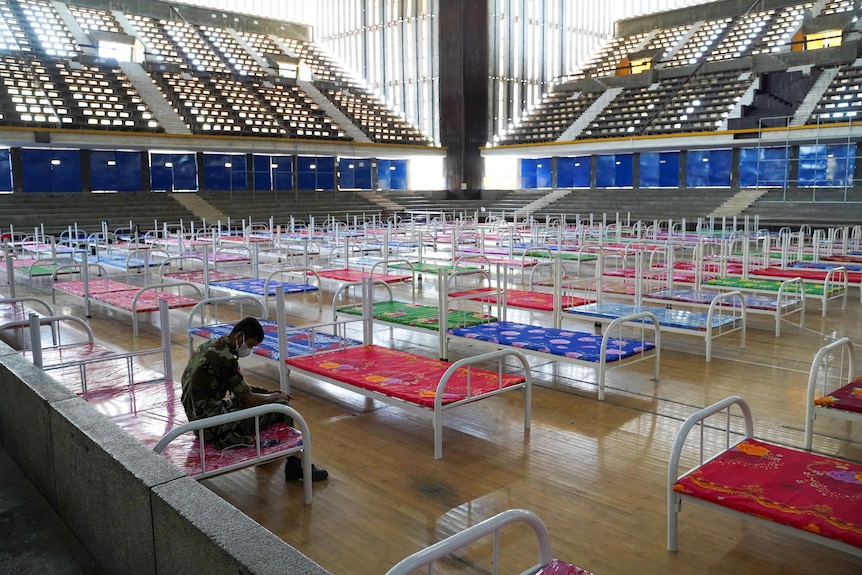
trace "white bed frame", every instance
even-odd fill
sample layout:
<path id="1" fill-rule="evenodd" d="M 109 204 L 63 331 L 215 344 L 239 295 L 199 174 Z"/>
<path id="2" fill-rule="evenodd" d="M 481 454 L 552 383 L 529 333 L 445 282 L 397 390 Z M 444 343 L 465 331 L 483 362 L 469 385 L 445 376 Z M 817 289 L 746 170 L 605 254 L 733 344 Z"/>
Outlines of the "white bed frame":
<path id="1" fill-rule="evenodd" d="M 302 460 L 305 504 L 312 503 L 311 475 L 312 471 L 311 436 L 307 423 L 295 409 L 281 404 L 268 404 L 234 412 L 197 420 L 175 427 L 159 440 L 153 449 L 160 454 L 174 439 L 187 432 L 200 432 L 201 473 L 193 477 L 198 480 L 246 467 L 254 466 L 296 453 Z M 161 330 L 161 348 L 111 353 L 78 361 L 67 362 L 61 365 L 43 367 L 40 326 L 57 324 L 63 321 L 73 322 L 85 332 L 89 344 L 95 344 L 95 337 L 88 323 L 81 318 L 66 315 L 42 317 L 32 314 L 26 323 L 30 328 L 33 364 L 48 372 L 53 369 L 77 366 L 81 371 L 82 397 L 86 402 L 87 388 L 86 365 L 108 361 L 125 360 L 128 366 L 129 386 L 133 385 L 132 374 L 132 364 L 136 358 L 156 354 L 162 355 L 163 372 L 166 380 L 172 379 L 171 336 L 167 302 L 161 301 L 159 310 Z M 227 423 L 248 419 L 255 418 L 255 455 L 233 465 L 207 471 L 202 430 Z M 261 442 L 259 417 L 270 412 L 281 413 L 293 418 L 295 428 L 302 433 L 302 441 L 299 445 L 264 454 L 260 452 Z M 182 409 L 181 404 L 173 407 Z"/>
<path id="2" fill-rule="evenodd" d="M 812 450 L 813 428 L 814 422 L 818 415 L 857 423 L 862 422 L 862 413 L 855 412 L 833 407 L 820 406 L 815 404 L 815 399 L 827 395 L 831 392 L 846 385 L 858 375 L 856 371 L 855 346 L 849 338 L 843 337 L 822 347 L 815 355 L 810 369 L 806 397 L 805 450 Z"/>
<path id="3" fill-rule="evenodd" d="M 853 546 L 840 541 L 753 515 L 741 512 L 695 497 L 674 490 L 674 485 L 678 480 L 710 462 L 742 441 L 753 437 L 753 417 L 748 402 L 737 396 L 730 396 L 689 416 L 681 426 L 675 439 L 669 461 L 667 476 L 667 550 L 675 552 L 678 547 L 678 517 L 683 501 L 690 501 L 711 509 L 737 516 L 742 515 L 755 522 L 779 530 L 782 534 L 793 535 L 849 553 L 862 558 L 862 549 Z M 682 453 L 691 432 L 694 428 L 699 428 L 692 442 L 698 443 L 698 463 L 692 468 L 680 474 L 679 469 Z M 742 429 L 733 429 L 731 411 L 734 406 L 738 407 L 742 416 Z M 715 438 L 715 434 L 723 434 L 723 441 L 708 441 Z"/>
<path id="4" fill-rule="evenodd" d="M 459 406 L 506 392 L 522 389 L 524 393 L 524 430 L 530 429 L 531 409 L 532 378 L 530 365 L 525 356 L 519 350 L 508 349 L 471 356 L 449 364 L 448 368 L 441 377 L 436 390 L 434 407 L 428 407 L 386 395 L 376 391 L 357 387 L 339 380 L 319 374 L 313 373 L 291 366 L 287 367 L 288 371 L 331 384 L 335 386 L 402 409 L 413 415 L 432 419 L 434 435 L 435 459 L 442 459 L 442 437 L 444 412 Z M 524 372 L 525 381 L 519 384 L 506 387 L 501 386 L 494 390 L 478 396 L 469 396 L 459 401 L 446 404 L 442 403 L 445 389 L 449 379 L 462 367 L 470 368 L 476 364 L 493 361 L 497 361 L 498 377 L 503 378 L 503 361 L 508 358 L 513 358 L 520 363 Z M 373 285 L 370 279 L 366 278 L 362 283 L 363 297 L 363 315 L 361 321 L 363 332 L 363 345 L 373 345 L 373 336 L 371 308 Z M 324 351 L 318 354 L 322 356 L 328 352 Z"/>
<path id="5" fill-rule="evenodd" d="M 509 509 L 465 529 L 425 548 L 405 558 L 391 568 L 385 575 L 408 575 L 419 569 L 423 569 L 430 574 L 434 563 L 488 536 L 493 535 L 492 575 L 497 575 L 500 567 L 499 553 L 500 547 L 499 532 L 505 527 L 519 522 L 528 524 L 536 535 L 538 546 L 538 562 L 520 575 L 535 574 L 552 561 L 550 538 L 547 528 L 541 519 L 534 513 L 525 509 Z"/>

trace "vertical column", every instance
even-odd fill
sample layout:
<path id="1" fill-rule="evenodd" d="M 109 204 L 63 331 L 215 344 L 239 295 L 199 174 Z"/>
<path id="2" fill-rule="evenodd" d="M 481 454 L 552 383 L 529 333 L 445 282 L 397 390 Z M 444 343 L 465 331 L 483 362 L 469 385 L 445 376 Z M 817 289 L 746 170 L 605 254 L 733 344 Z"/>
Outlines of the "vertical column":
<path id="1" fill-rule="evenodd" d="M 487 81 L 488 71 L 488 20 L 486 0 L 439 0 L 440 27 L 439 33 L 441 144 L 447 148 L 446 171 L 446 187 L 449 195 L 461 199 L 479 198 L 482 181 L 483 165 L 479 148 L 488 141 L 488 129 L 486 121 L 488 109 Z"/>

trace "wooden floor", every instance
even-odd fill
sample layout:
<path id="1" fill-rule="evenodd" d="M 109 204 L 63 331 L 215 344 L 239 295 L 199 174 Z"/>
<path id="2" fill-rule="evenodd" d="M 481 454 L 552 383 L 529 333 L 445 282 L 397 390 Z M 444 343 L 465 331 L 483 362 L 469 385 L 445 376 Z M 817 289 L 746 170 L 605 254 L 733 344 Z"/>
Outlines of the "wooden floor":
<path id="1" fill-rule="evenodd" d="M 852 289 L 845 311 L 833 302 L 825 320 L 817 303 L 810 305 L 804 329 L 784 323 L 781 338 L 774 338 L 772 320 L 750 317 L 746 349 L 740 349 L 737 333 L 716 341 L 712 363 L 705 363 L 703 340 L 674 334 L 664 337 L 660 382 L 652 381 L 648 362 L 610 371 L 605 401 L 597 402 L 594 371 L 535 360 L 532 430 L 523 432 L 521 395 L 507 394 L 447 413 L 442 460 L 434 460 L 431 422 L 330 386 L 294 378 L 294 405 L 311 425 L 316 465 L 329 469 L 330 480 L 314 485 L 314 504 L 303 505 L 301 483 L 283 481 L 283 464 L 275 463 L 206 480 L 202 483 L 336 575 L 379 575 L 406 555 L 507 508 L 527 508 L 538 514 L 549 527 L 554 555 L 599 574 L 655 573 L 854 574 L 862 573 L 862 560 L 799 539 L 783 537 L 741 518 L 687 505 L 680 515 L 679 552 L 666 551 L 666 485 L 668 453 L 680 422 L 695 410 L 734 393 L 746 398 L 754 409 L 757 437 L 791 446 L 802 447 L 803 401 L 809 364 L 818 348 L 834 337 L 846 335 L 861 342 L 862 312 L 857 289 Z M 132 337 L 129 317 L 93 307 L 92 327 L 102 340 L 133 350 L 158 346 L 158 328 L 146 317 L 139 338 Z M 862 461 L 862 429 L 818 420 L 815 450 Z M 536 546 L 527 529 L 518 527 L 503 533 L 503 559 L 516 564 L 500 573 L 519 572 L 536 557 Z M 377 329 L 375 342 L 436 357 L 436 337 L 402 330 Z M 490 573 L 490 544 L 487 540 L 441 566 L 445 573 Z M 178 379 L 187 358 L 184 312 L 172 312 L 174 374 Z M 256 385 L 277 386 L 275 366 L 253 358 L 242 362 L 247 378 Z M 288 299 L 288 309 L 296 323 L 319 319 L 314 300 Z M 60 299 L 58 313 L 83 314 L 79 301 Z M 436 302 L 436 284 L 427 280 L 418 298 Z M 453 347 L 452 360 L 475 352 L 461 343 Z M 549 323 L 540 314 L 518 318 Z M 408 300 L 409 290 L 401 286 L 396 293 Z"/>

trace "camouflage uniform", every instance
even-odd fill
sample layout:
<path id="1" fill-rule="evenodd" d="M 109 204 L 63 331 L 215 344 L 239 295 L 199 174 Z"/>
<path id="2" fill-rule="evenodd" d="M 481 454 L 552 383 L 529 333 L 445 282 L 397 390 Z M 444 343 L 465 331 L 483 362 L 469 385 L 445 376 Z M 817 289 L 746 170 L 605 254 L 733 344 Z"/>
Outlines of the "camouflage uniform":
<path id="1" fill-rule="evenodd" d="M 191 357 L 182 375 L 182 402 L 189 421 L 236 411 L 243 409 L 243 396 L 254 391 L 245 381 L 240 371 L 235 351 L 228 341 L 227 336 L 207 341 L 200 345 Z M 254 418 L 250 418 L 204 430 L 204 439 L 218 448 L 224 448 L 236 445 L 250 445 L 254 443 Z M 266 414 L 260 417 L 260 425 L 261 429 L 276 422 L 282 422 L 292 425 L 293 421 L 280 414 Z"/>

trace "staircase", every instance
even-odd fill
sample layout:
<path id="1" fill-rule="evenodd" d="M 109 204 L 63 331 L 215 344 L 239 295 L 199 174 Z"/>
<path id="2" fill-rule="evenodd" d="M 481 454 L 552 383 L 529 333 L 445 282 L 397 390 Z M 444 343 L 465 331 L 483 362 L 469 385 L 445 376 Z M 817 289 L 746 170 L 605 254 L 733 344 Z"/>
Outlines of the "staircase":
<path id="1" fill-rule="evenodd" d="M 744 189 L 735 194 L 706 216 L 709 217 L 734 217 L 739 215 L 746 209 L 754 203 L 768 191 L 764 189 Z"/>
<path id="2" fill-rule="evenodd" d="M 584 113 L 579 116 L 575 122 L 564 131 L 557 140 L 558 142 L 572 141 L 576 139 L 581 133 L 618 94 L 623 91 L 623 88 L 610 88 L 603 93 Z"/>
<path id="3" fill-rule="evenodd" d="M 834 78 L 838 72 L 838 68 L 831 68 L 823 70 L 796 111 L 790 123 L 791 126 L 801 126 L 806 124 L 809 118 Z"/>
<path id="4" fill-rule="evenodd" d="M 371 142 L 370 138 L 357 127 L 350 119 L 310 82 L 298 80 L 297 84 L 308 96 L 312 98 L 329 117 L 333 118 L 340 128 L 342 128 L 349 137 L 355 141 L 360 142 Z"/>
<path id="5" fill-rule="evenodd" d="M 406 210 L 405 207 L 396 203 L 384 195 L 376 191 L 359 191 L 357 195 L 379 206 L 384 210 L 397 212 Z"/>
<path id="6" fill-rule="evenodd" d="M 557 189 L 533 201 L 519 209 L 515 210 L 515 217 L 525 217 L 564 197 L 575 190 L 572 189 Z"/>
<path id="7" fill-rule="evenodd" d="M 214 207 L 195 193 L 184 193 L 169 193 L 168 195 L 185 208 L 203 221 L 216 222 L 227 222 L 230 218 L 225 214 Z"/>
<path id="8" fill-rule="evenodd" d="M 162 128 L 169 134 L 193 134 L 189 129 L 146 72 L 139 64 L 131 62 L 120 62 L 119 66 L 128 79 L 134 86 L 137 92 L 146 103 L 151 113 Z"/>

